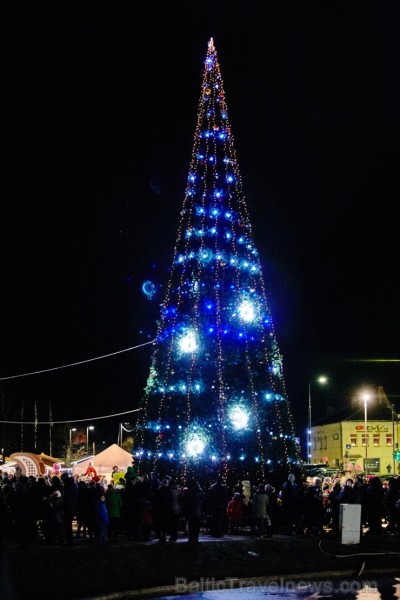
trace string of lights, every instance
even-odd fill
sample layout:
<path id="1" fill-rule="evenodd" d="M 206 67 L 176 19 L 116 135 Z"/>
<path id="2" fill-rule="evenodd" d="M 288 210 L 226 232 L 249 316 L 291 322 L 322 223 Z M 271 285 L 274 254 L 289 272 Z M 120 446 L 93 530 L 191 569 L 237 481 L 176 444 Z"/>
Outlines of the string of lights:
<path id="1" fill-rule="evenodd" d="M 300 451 L 294 428 L 284 382 L 282 362 L 268 305 L 260 259 L 254 241 L 230 124 L 221 72 L 214 43 L 211 38 L 206 55 L 192 153 L 165 298 L 161 306 L 161 316 L 137 432 L 135 453 L 140 468 L 163 470 L 184 476 L 193 469 L 203 473 L 237 474 L 246 479 L 256 472 L 259 479 L 274 468 L 288 469 L 299 463 Z"/>

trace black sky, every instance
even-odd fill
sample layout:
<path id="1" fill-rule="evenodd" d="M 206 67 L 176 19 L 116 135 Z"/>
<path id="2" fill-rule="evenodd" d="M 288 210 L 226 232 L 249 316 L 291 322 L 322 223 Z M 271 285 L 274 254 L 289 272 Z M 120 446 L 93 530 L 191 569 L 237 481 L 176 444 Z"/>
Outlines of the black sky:
<path id="1" fill-rule="evenodd" d="M 332 379 L 328 390 L 315 392 L 316 403 L 347 404 L 351 392 L 366 381 L 383 386 L 389 397 L 400 405 L 400 363 L 372 365 L 345 361 L 364 358 L 400 358 L 398 182 L 399 174 L 400 8 L 397 2 L 268 2 L 215 0 L 200 2 L 152 2 L 10 3 L 3 18 L 3 177 L 1 212 L 1 249 L 0 376 L 5 376 L 67 364 L 134 346 L 153 338 L 163 290 L 149 303 L 140 290 L 146 278 L 162 286 L 168 276 L 190 160 L 207 40 L 213 35 L 219 57 L 237 153 L 256 243 L 262 259 L 269 300 L 284 364 L 285 380 L 300 434 L 305 424 L 308 382 L 323 370 Z M 135 409 L 145 386 L 150 359 L 150 347 L 111 359 L 2 384 L 3 402 L 17 407 L 23 398 L 27 419 L 36 399 L 43 421 L 51 399 L 54 420 L 87 418 Z M 100 426 L 116 436 L 114 421 Z"/>

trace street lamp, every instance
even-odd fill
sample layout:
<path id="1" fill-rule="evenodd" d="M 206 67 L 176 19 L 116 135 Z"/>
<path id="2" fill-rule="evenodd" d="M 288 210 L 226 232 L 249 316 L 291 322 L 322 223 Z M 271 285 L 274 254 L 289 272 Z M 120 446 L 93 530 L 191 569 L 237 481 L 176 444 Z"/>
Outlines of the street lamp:
<path id="1" fill-rule="evenodd" d="M 322 385 L 328 382 L 327 376 L 321 376 L 316 379 L 309 382 L 308 391 L 308 421 L 307 444 L 307 463 L 310 464 L 311 462 L 311 436 L 312 420 L 311 416 L 312 412 L 311 395 L 311 386 L 313 382 L 317 382 Z"/>
<path id="2" fill-rule="evenodd" d="M 76 432 L 78 430 L 75 428 L 70 428 L 69 433 L 69 446 L 71 451 L 72 445 L 72 432 Z"/>
<path id="3" fill-rule="evenodd" d="M 367 425 L 368 421 L 367 414 L 367 404 L 368 402 L 371 398 L 371 394 L 367 393 L 363 393 L 361 397 L 364 403 L 364 426 L 365 434 L 364 432 L 365 448 L 365 464 L 364 468 L 365 476 L 366 478 L 368 474 L 367 457 L 368 459 L 368 442 Z"/>
<path id="4" fill-rule="evenodd" d="M 87 426 L 86 431 L 86 453 L 89 454 L 89 430 L 94 430 L 94 426 Z"/>

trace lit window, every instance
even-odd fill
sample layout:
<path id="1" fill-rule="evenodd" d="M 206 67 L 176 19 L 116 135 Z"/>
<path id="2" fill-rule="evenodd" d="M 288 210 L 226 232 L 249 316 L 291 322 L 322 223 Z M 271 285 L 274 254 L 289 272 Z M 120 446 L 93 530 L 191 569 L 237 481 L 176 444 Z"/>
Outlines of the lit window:
<path id="1" fill-rule="evenodd" d="M 393 446 L 393 435 L 391 434 L 386 434 L 386 446 Z"/>
<path id="2" fill-rule="evenodd" d="M 376 447 L 380 446 L 380 435 L 378 434 L 373 434 L 373 446 Z"/>
<path id="3" fill-rule="evenodd" d="M 357 446 L 357 434 L 351 434 L 350 437 L 350 442 L 351 446 Z"/>
<path id="4" fill-rule="evenodd" d="M 368 446 L 368 435 L 364 434 L 362 434 L 362 446 L 364 446 L 364 448 L 367 444 Z"/>

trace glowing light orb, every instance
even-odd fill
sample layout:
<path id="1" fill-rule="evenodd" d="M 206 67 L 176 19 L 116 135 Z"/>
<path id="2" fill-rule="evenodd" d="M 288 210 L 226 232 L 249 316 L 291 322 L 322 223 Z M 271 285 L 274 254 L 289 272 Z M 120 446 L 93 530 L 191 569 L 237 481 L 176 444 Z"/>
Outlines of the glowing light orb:
<path id="1" fill-rule="evenodd" d="M 238 430 L 246 428 L 248 423 L 249 417 L 247 411 L 240 406 L 234 406 L 230 412 L 230 419 L 233 426 L 235 430 Z"/>
<path id="2" fill-rule="evenodd" d="M 189 331 L 179 339 L 179 347 L 182 352 L 187 353 L 194 353 L 197 348 L 197 343 L 195 334 L 193 331 Z"/>
<path id="3" fill-rule="evenodd" d="M 150 281 L 145 281 L 142 285 L 142 290 L 145 295 L 148 299 L 151 299 L 154 295 L 156 291 L 156 288 L 154 284 Z"/>
<path id="4" fill-rule="evenodd" d="M 196 456 L 200 455 L 204 451 L 205 445 L 205 444 L 201 438 L 197 435 L 193 435 L 188 441 L 186 447 L 189 456 Z"/>
<path id="5" fill-rule="evenodd" d="M 246 322 L 251 322 L 254 320 L 255 316 L 255 312 L 252 303 L 247 300 L 244 300 L 239 307 L 239 315 L 242 320 Z"/>

